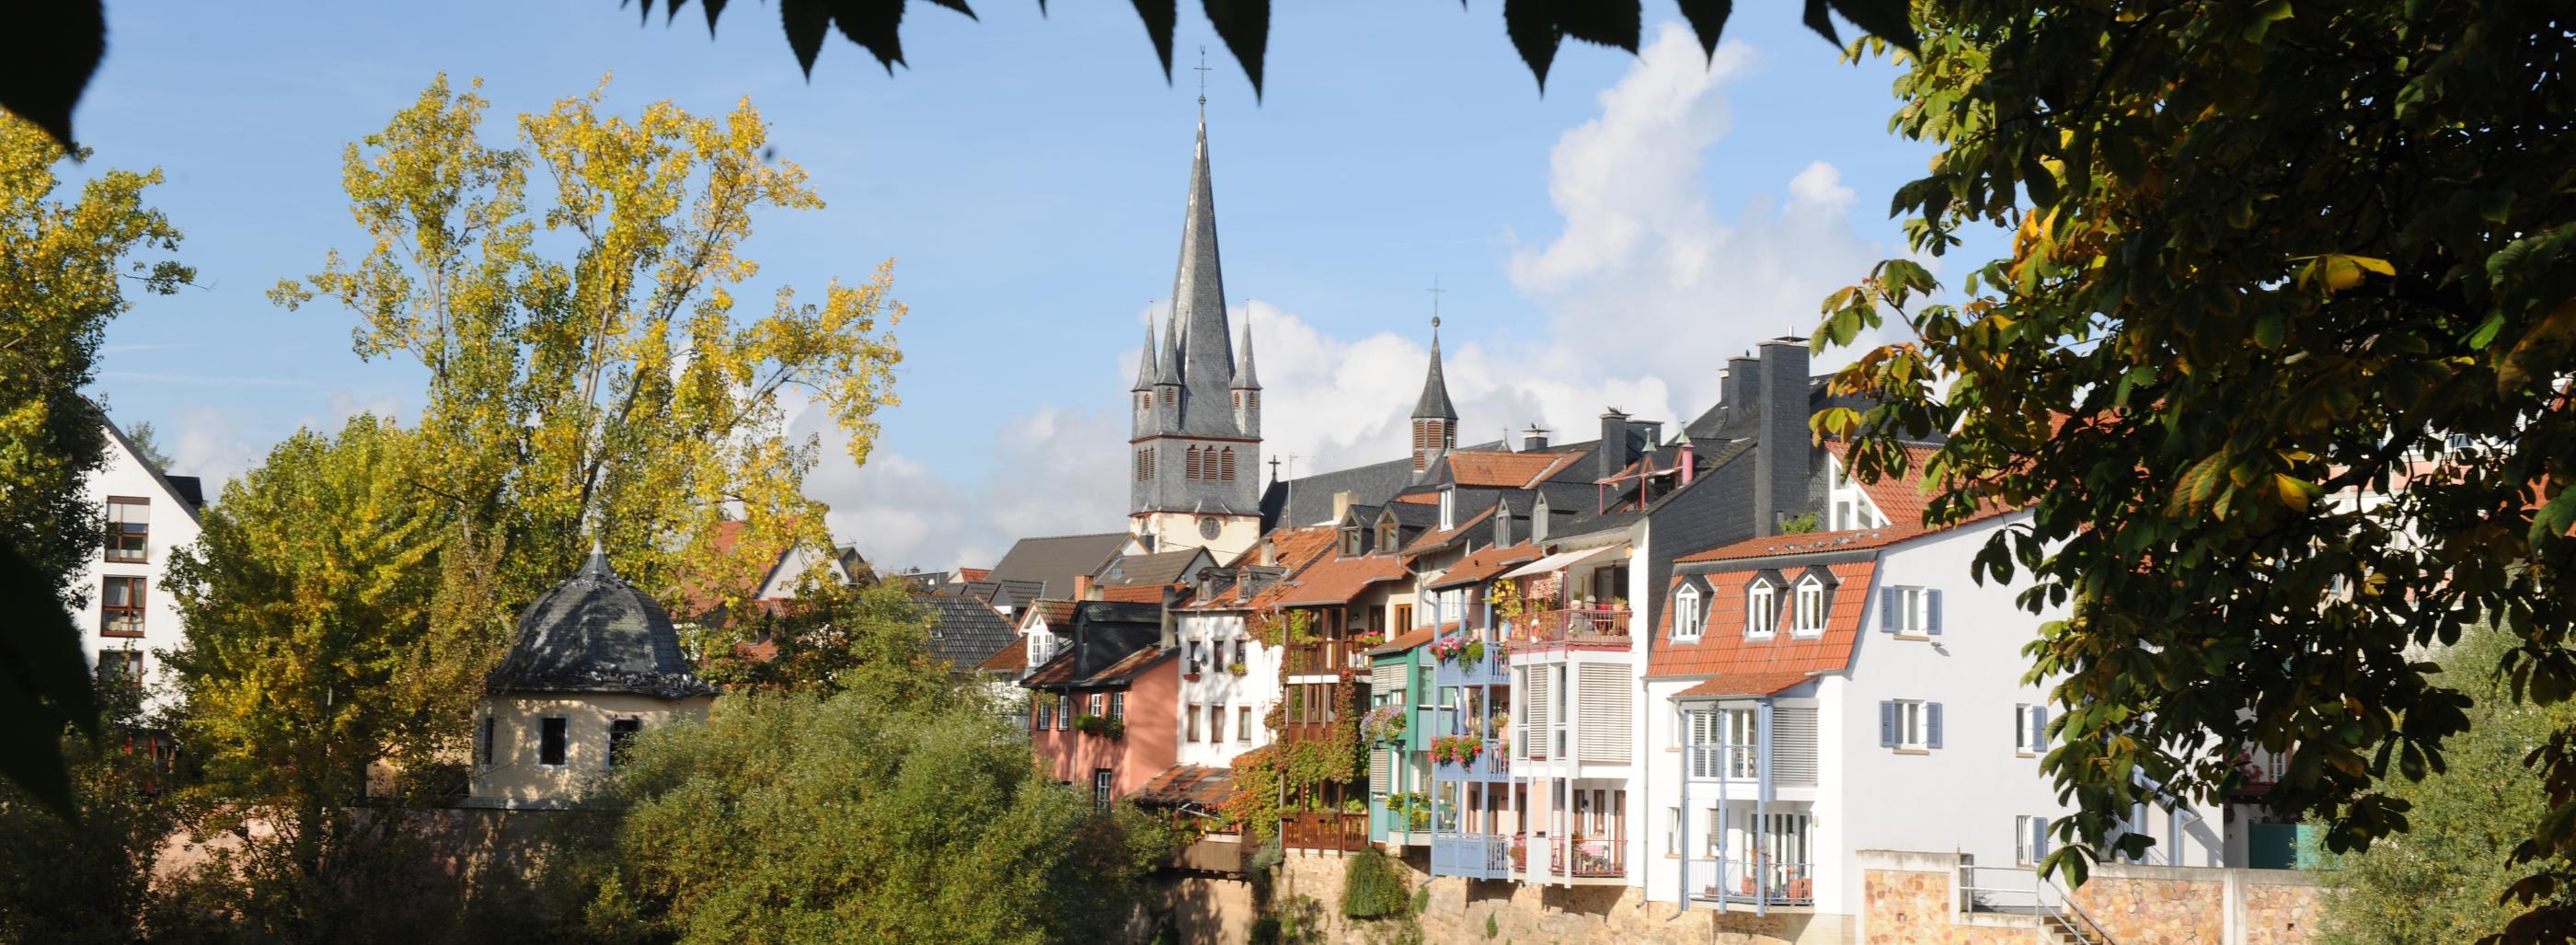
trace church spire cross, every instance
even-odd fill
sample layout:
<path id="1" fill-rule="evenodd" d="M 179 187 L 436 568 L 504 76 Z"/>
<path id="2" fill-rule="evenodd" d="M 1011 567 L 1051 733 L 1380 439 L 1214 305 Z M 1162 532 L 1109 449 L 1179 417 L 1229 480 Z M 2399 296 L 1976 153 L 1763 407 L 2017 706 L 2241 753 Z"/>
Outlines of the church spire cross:
<path id="1" fill-rule="evenodd" d="M 1202 44 L 1199 48 L 1199 65 L 1192 68 L 1199 73 L 1199 88 L 1198 105 L 1200 106 L 1202 121 L 1204 120 L 1204 107 L 1207 101 L 1206 92 L 1206 78 L 1210 69 L 1206 64 L 1206 47 Z"/>

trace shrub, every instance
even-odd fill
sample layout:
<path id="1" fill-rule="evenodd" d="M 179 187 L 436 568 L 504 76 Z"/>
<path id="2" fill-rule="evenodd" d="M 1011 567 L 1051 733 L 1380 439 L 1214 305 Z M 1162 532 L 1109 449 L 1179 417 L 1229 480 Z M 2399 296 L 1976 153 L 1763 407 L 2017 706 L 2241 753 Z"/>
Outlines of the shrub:
<path id="1" fill-rule="evenodd" d="M 1404 914 L 1409 903 L 1405 879 L 1392 860 L 1372 847 L 1347 858 L 1342 903 L 1343 915 L 1354 918 L 1376 918 Z"/>

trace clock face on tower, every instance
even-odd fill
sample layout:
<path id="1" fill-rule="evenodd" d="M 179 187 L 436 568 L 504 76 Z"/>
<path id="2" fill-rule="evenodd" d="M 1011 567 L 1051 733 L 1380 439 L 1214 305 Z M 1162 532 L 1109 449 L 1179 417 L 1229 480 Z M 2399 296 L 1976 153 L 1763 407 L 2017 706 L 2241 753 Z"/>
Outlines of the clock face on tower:
<path id="1" fill-rule="evenodd" d="M 1198 521 L 1198 530 L 1202 538 L 1208 540 L 1213 540 L 1217 538 L 1221 529 L 1221 523 L 1215 517 L 1200 517 Z"/>

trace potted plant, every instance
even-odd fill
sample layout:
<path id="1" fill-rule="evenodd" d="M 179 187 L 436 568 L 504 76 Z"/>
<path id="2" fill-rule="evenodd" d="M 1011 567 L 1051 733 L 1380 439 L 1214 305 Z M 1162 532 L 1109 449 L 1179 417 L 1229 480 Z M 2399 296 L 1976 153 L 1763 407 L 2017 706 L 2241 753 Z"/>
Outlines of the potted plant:
<path id="1" fill-rule="evenodd" d="M 1357 645 L 1364 649 L 1376 647 L 1383 644 L 1387 638 L 1386 633 L 1371 630 L 1358 633 L 1351 638 Z"/>
<path id="2" fill-rule="evenodd" d="M 1247 675 L 1248 670 L 1244 662 L 1238 661 L 1234 661 L 1227 664 L 1227 672 L 1231 675 L 1239 677 Z"/>
<path id="3" fill-rule="evenodd" d="M 1197 682 L 1202 678 L 1198 663 L 1192 662 L 1184 666 L 1183 678 L 1190 682 Z"/>
<path id="4" fill-rule="evenodd" d="M 1441 662 L 1450 662 L 1459 656 L 1466 646 L 1456 637 L 1445 636 L 1433 641 L 1430 648 L 1435 658 Z"/>
<path id="5" fill-rule="evenodd" d="M 1484 661 L 1486 654 L 1486 650 L 1484 642 L 1480 640 L 1473 640 L 1464 644 L 1460 655 L 1464 664 L 1473 665 Z"/>
<path id="6" fill-rule="evenodd" d="M 1372 710 L 1363 721 L 1363 731 L 1371 743 L 1394 744 L 1402 739 L 1407 727 L 1406 717 L 1408 713 L 1400 706 L 1390 705 Z"/>

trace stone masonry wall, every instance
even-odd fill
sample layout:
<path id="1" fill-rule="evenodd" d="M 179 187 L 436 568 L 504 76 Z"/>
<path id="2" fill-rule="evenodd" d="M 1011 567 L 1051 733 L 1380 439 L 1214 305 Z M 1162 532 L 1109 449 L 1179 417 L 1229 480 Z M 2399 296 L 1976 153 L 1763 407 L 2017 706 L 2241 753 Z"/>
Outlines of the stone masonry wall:
<path id="1" fill-rule="evenodd" d="M 2105 864 L 2094 866 L 2089 880 L 2069 898 L 2121 945 L 2303 945 L 2311 939 L 2319 891 L 2309 877 L 2296 871 L 2165 867 Z M 1943 945 L 2034 940 L 2030 919 L 2006 915 L 1960 916 L 1952 893 L 1959 855 L 1861 851 L 1864 880 L 1863 941 Z"/>
<path id="2" fill-rule="evenodd" d="M 1998 926 L 1962 924 L 1956 920 L 1952 887 L 1953 873 L 1912 869 L 1865 869 L 1863 895 L 1869 941 L 1916 943 L 1923 945 L 1997 945 L 2004 942 L 2019 945 L 2032 941 L 2032 929 L 2026 925 Z"/>
<path id="3" fill-rule="evenodd" d="M 2178 878 L 2125 877 L 2094 874 L 2084 885 L 2072 891 L 2071 899 L 2123 945 L 2225 945 L 2227 912 L 2223 884 L 2213 881 Z"/>
<path id="4" fill-rule="evenodd" d="M 1674 903 L 1646 902 L 1640 889 L 1626 886 L 1539 886 L 1497 881 L 1472 881 L 1454 877 L 1430 878 L 1421 850 L 1402 860 L 1409 890 L 1431 889 L 1429 901 L 1417 920 L 1427 943 L 1622 945 L 1784 945 L 1850 942 L 1850 934 L 1841 916 L 1727 914 L 1704 908 L 1683 912 Z M 1291 853 L 1285 858 L 1271 893 L 1273 911 L 1289 908 L 1300 896 L 1314 900 L 1326 941 L 1357 943 L 1393 940 L 1400 924 L 1376 920 L 1347 920 L 1338 915 L 1346 860 L 1340 855 Z M 1219 941 L 1184 935 L 1187 941 Z"/>

